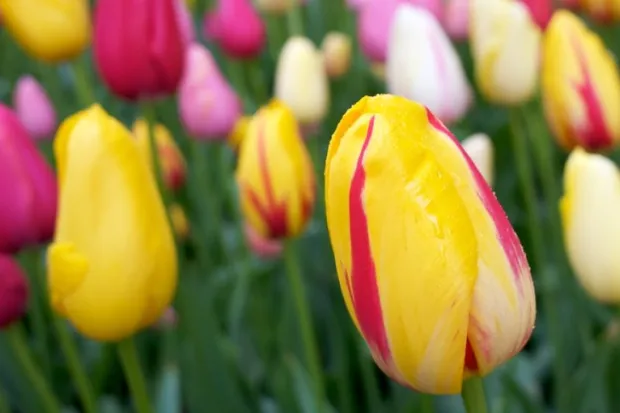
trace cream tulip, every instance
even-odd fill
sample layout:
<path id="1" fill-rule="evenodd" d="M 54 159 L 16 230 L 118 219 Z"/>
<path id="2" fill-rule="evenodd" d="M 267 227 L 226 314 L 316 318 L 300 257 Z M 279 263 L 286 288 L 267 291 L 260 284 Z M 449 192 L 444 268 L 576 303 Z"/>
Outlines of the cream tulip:
<path id="1" fill-rule="evenodd" d="M 494 149 L 493 144 L 489 136 L 483 133 L 477 133 L 468 137 L 461 142 L 461 144 L 480 172 L 489 186 L 493 186 L 494 174 Z"/>
<path id="2" fill-rule="evenodd" d="M 389 93 L 401 96 L 424 104 L 445 123 L 452 123 L 460 119 L 468 109 L 472 100 L 472 93 L 459 58 L 448 37 L 435 17 L 428 10 L 402 3 L 397 9 L 389 36 L 386 67 L 386 83 Z"/>
<path id="3" fill-rule="evenodd" d="M 571 153 L 565 167 L 564 176 L 565 193 L 560 203 L 566 249 L 571 264 L 579 280 L 587 292 L 599 301 L 609 303 L 620 303 L 620 222 L 617 217 L 620 206 L 620 173 L 612 161 L 601 155 L 588 153 L 578 147 Z"/>
<path id="4" fill-rule="evenodd" d="M 288 39 L 281 51 L 278 61 L 275 76 L 275 97 L 287 105 L 293 112 L 297 120 L 303 125 L 319 123 L 327 113 L 329 105 L 329 84 L 321 53 L 307 37 L 295 36 Z"/>

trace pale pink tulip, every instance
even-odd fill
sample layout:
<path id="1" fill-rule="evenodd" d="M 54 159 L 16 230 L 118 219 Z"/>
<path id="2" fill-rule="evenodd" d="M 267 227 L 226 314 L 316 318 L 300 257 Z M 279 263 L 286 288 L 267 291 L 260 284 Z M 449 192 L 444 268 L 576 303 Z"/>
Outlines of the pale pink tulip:
<path id="1" fill-rule="evenodd" d="M 444 21 L 444 26 L 448 34 L 453 40 L 460 41 L 467 40 L 468 36 L 469 22 L 469 0 L 448 0 L 445 6 Z"/>
<path id="2" fill-rule="evenodd" d="M 242 115 L 242 105 L 240 99 L 219 70 L 215 61 L 210 52 L 203 46 L 197 43 L 193 43 L 186 49 L 186 60 L 185 71 L 178 90 L 178 104 L 180 117 L 186 131 L 195 138 L 209 140 L 225 139 L 232 130 L 236 121 Z"/>
<path id="3" fill-rule="evenodd" d="M 24 75 L 19 78 L 16 84 L 13 94 L 13 104 L 14 110 L 23 125 L 33 139 L 38 140 L 51 139 L 57 126 L 57 121 L 55 109 L 46 92 L 38 81 L 33 77 L 29 75 Z"/>
<path id="4" fill-rule="evenodd" d="M 186 45 L 191 44 L 196 38 L 193 19 L 191 13 L 188 8 L 185 0 L 175 0 L 175 3 L 177 19 L 182 38 Z"/>

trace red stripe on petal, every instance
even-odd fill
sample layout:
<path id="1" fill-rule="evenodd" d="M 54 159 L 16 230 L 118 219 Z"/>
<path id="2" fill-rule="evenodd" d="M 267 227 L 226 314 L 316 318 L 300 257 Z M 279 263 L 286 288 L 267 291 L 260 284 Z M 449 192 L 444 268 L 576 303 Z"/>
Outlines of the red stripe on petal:
<path id="1" fill-rule="evenodd" d="M 498 238 L 508 258 L 514 276 L 517 281 L 528 266 L 526 257 L 520 242 L 505 213 L 492 191 L 470 157 L 469 157 L 456 138 L 430 110 L 426 109 L 429 122 L 434 128 L 448 136 L 455 144 L 467 162 L 478 188 L 477 192 L 479 197 L 492 219 L 496 228 Z M 520 293 L 522 288 L 521 283 L 516 283 Z"/>
<path id="2" fill-rule="evenodd" d="M 375 267 L 371 251 L 368 223 L 363 204 L 363 195 L 366 177 L 363 163 L 365 154 L 373 132 L 375 117 L 370 120 L 367 132 L 352 179 L 349 196 L 350 233 L 351 247 L 351 275 L 348 287 L 350 291 L 353 305 L 362 334 L 370 347 L 374 356 L 381 358 L 376 362 L 386 367 L 392 365 L 391 356 L 386 330 L 384 325 Z"/>

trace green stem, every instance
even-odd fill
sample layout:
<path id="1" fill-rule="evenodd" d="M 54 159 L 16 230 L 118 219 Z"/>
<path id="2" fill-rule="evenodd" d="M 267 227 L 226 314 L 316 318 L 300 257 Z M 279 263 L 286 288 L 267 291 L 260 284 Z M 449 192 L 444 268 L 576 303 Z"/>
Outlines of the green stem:
<path id="1" fill-rule="evenodd" d="M 518 176 L 524 198 L 527 217 L 528 230 L 531 237 L 532 247 L 530 252 L 534 266 L 540 275 L 542 283 L 545 287 L 545 296 L 541 301 L 548 331 L 554 350 L 553 365 L 555 378 L 554 383 L 554 389 L 555 397 L 559 398 L 558 405 L 558 411 L 563 412 L 567 406 L 567 395 L 566 390 L 568 377 L 564 364 L 564 339 L 562 335 L 558 301 L 557 294 L 553 285 L 554 280 L 549 279 L 550 272 L 545 268 L 545 235 L 537 217 L 535 185 L 527 149 L 526 135 L 523 130 L 517 109 L 511 113 L 511 138 L 517 169 Z"/>
<path id="2" fill-rule="evenodd" d="M 88 70 L 86 67 L 86 61 L 84 56 L 79 56 L 73 61 L 72 66 L 74 77 L 76 92 L 82 106 L 88 106 L 95 102 L 95 97 L 89 78 Z"/>
<path id="3" fill-rule="evenodd" d="M 0 388 L 0 413 L 11 413 L 10 405 L 9 404 L 6 393 L 3 388 Z"/>
<path id="4" fill-rule="evenodd" d="M 419 411 L 423 413 L 434 413 L 434 401 L 433 396 L 426 394 L 421 394 L 420 397 L 420 409 L 415 411 Z"/>
<path id="5" fill-rule="evenodd" d="M 20 364 L 27 378 L 32 386 L 34 393 L 40 398 L 43 411 L 47 413 L 60 413 L 60 406 L 47 382 L 45 380 L 32 357 L 21 323 L 16 323 L 6 330 L 6 334 L 10 345 L 17 360 Z"/>
<path id="6" fill-rule="evenodd" d="M 462 396 L 465 407 L 467 413 L 487 413 L 487 405 L 484 390 L 483 380 L 478 377 L 474 377 L 467 380 L 463 383 Z"/>
<path id="7" fill-rule="evenodd" d="M 286 267 L 286 271 L 293 300 L 294 301 L 299 322 L 307 367 L 314 384 L 315 404 L 319 412 L 323 411 L 324 401 L 324 393 L 323 380 L 317 343 L 312 324 L 310 309 L 304 290 L 302 276 L 297 254 L 294 247 L 294 241 L 289 240 L 285 243 L 284 254 Z"/>
<path id="8" fill-rule="evenodd" d="M 289 33 L 289 37 L 296 36 L 304 36 L 303 18 L 299 4 L 300 0 L 296 0 L 291 2 L 292 4 L 287 14 L 287 24 Z"/>
<path id="9" fill-rule="evenodd" d="M 130 337 L 118 343 L 118 351 L 126 378 L 130 389 L 136 411 L 139 413 L 155 413 L 150 403 L 145 380 L 139 362 L 133 337 Z"/>
<path id="10" fill-rule="evenodd" d="M 147 130 L 149 149 L 151 156 L 152 167 L 155 175 L 158 190 L 166 209 L 167 215 L 170 221 L 168 210 L 172 202 L 170 194 L 167 189 L 164 182 L 163 171 L 158 147 L 155 134 L 155 130 L 157 122 L 156 117 L 155 108 L 151 102 L 144 102 L 142 105 L 142 112 L 147 124 Z M 173 228 L 171 221 L 169 226 Z"/>
<path id="11" fill-rule="evenodd" d="M 269 97 L 269 94 L 266 87 L 266 84 L 258 59 L 254 59 L 249 61 L 245 62 L 246 73 L 246 77 L 249 81 L 253 94 L 254 99 L 259 107 L 260 106 L 266 103 Z"/>
<path id="12" fill-rule="evenodd" d="M 73 380 L 76 385 L 77 391 L 81 400 L 84 412 L 89 413 L 93 413 L 97 412 L 96 401 L 91 383 L 80 361 L 77 351 L 75 343 L 68 330 L 64 322 L 58 317 L 54 316 L 54 324 L 61 348 L 67 362 L 69 370 Z"/>

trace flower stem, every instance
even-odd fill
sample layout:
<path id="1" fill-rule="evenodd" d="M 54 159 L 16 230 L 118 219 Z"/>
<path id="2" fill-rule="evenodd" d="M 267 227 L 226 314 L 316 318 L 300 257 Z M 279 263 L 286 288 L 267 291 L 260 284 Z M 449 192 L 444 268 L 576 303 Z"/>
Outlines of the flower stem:
<path id="1" fill-rule="evenodd" d="M 467 413 L 487 413 L 487 407 L 482 378 L 474 377 L 467 380 L 463 383 L 462 396 L 465 407 Z"/>
<path id="2" fill-rule="evenodd" d="M 143 374 L 141 370 L 133 337 L 130 337 L 118 343 L 118 351 L 126 378 L 130 389 L 136 411 L 139 413 L 155 413 L 150 403 L 146 385 Z"/>
<path id="3" fill-rule="evenodd" d="M 84 56 L 78 56 L 72 63 L 72 68 L 74 76 L 74 84 L 77 96 L 80 101 L 82 106 L 88 106 L 95 102 L 95 97 L 89 79 L 88 71 L 85 65 L 86 60 L 85 60 Z"/>
<path id="4" fill-rule="evenodd" d="M 296 36 L 304 36 L 303 17 L 301 11 L 300 4 L 299 6 L 300 0 L 293 0 L 290 8 L 287 14 L 287 25 L 289 33 L 289 37 Z"/>
<path id="5" fill-rule="evenodd" d="M 285 244 L 284 251 L 284 255 L 288 280 L 293 300 L 295 304 L 297 314 L 301 333 L 307 367 L 314 384 L 315 405 L 318 413 L 323 411 L 324 395 L 323 379 L 321 371 L 320 361 L 316 338 L 313 329 L 309 305 L 303 287 L 302 277 L 298 257 L 295 250 L 294 241 L 288 240 Z"/>
<path id="6" fill-rule="evenodd" d="M 54 395 L 51 389 L 38 368 L 35 361 L 34 361 L 24 334 L 23 327 L 19 322 L 9 327 L 6 331 L 7 338 L 15 356 L 22 368 L 33 389 L 34 393 L 40 398 L 43 411 L 47 413 L 59 413 L 60 409 L 59 404 Z"/>

